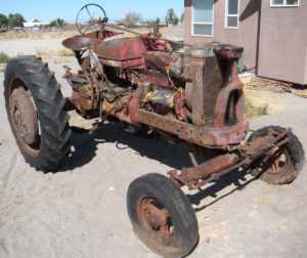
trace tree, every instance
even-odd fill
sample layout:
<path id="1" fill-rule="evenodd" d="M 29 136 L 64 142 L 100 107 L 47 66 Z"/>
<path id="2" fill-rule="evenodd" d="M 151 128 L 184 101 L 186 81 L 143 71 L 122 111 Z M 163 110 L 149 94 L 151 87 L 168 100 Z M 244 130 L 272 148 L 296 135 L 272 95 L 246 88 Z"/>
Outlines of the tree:
<path id="1" fill-rule="evenodd" d="M 65 20 L 60 18 L 58 18 L 50 22 L 49 26 L 52 27 L 63 28 L 65 24 Z"/>
<path id="2" fill-rule="evenodd" d="M 176 14 L 175 10 L 172 8 L 168 10 L 165 19 L 167 25 L 177 25 L 179 23 L 179 19 L 177 15 Z"/>
<path id="3" fill-rule="evenodd" d="M 158 37 L 161 37 L 160 28 L 160 22 L 161 22 L 160 18 L 157 18 L 155 21 L 154 25 L 153 26 L 153 33 L 156 37 L 160 38 Z"/>
<path id="4" fill-rule="evenodd" d="M 123 24 L 128 27 L 134 27 L 139 23 L 142 21 L 142 16 L 139 14 L 134 12 L 131 12 L 127 13 L 125 17 L 121 22 Z"/>
<path id="5" fill-rule="evenodd" d="M 8 19 L 8 26 L 11 27 L 23 27 L 24 22 L 26 21 L 22 15 L 18 13 L 14 14 L 9 14 Z"/>
<path id="6" fill-rule="evenodd" d="M 2 14 L 0 14 L 0 29 L 3 28 L 7 28 L 8 26 L 8 19 L 6 15 Z"/>
<path id="7" fill-rule="evenodd" d="M 157 19 L 149 19 L 142 22 L 145 26 L 152 27 L 153 27 L 157 24 L 159 25 L 161 23 L 160 18 L 155 18 Z"/>
<path id="8" fill-rule="evenodd" d="M 185 15 L 185 13 L 183 12 L 180 18 L 180 22 L 183 23 L 184 23 Z"/>

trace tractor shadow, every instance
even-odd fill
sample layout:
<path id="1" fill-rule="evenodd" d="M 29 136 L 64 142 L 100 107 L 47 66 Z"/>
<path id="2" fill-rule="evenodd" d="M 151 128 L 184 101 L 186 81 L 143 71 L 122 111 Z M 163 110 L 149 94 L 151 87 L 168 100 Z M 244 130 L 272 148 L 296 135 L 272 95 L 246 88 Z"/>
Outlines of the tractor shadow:
<path id="1" fill-rule="evenodd" d="M 219 179 L 220 180 L 215 181 L 207 187 L 201 190 L 194 194 L 189 194 L 187 195 L 191 203 L 195 205 L 194 211 L 199 212 L 209 207 L 226 198 L 234 193 L 238 191 L 242 191 L 246 187 L 258 179 L 258 177 L 254 177 L 248 176 L 248 179 L 246 172 L 242 171 L 242 172 L 236 170 L 224 176 Z M 200 206 L 202 200 L 208 197 L 214 198 L 208 203 L 204 205 Z M 219 193 L 229 186 L 233 186 L 227 192 L 221 195 L 218 195 Z"/>
<path id="2" fill-rule="evenodd" d="M 81 130 L 77 128 L 73 128 L 72 139 L 72 145 L 74 150 L 64 163 L 63 171 L 71 170 L 85 165 L 91 161 L 96 155 L 98 145 L 106 143 L 114 143 L 116 147 L 119 151 L 128 149 L 129 148 L 133 150 L 140 156 L 156 160 L 174 169 L 180 169 L 193 166 L 188 153 L 189 149 L 187 145 L 180 143 L 168 143 L 163 137 L 155 135 L 149 136 L 142 133 L 135 134 L 127 133 L 123 124 L 111 122 L 103 125 L 94 131 Z M 196 206 L 195 210 L 200 211 L 208 207 L 225 198 L 235 192 L 243 189 L 258 178 L 247 179 L 246 172 L 234 171 L 222 177 L 205 188 L 194 194 L 187 195 L 191 202 Z M 202 157 L 203 162 L 209 159 L 215 154 L 207 150 Z M 202 200 L 207 197 L 213 197 L 213 201 L 205 205 L 199 206 Z M 234 186 L 226 193 L 219 195 L 220 192 L 229 186 Z"/>
<path id="3" fill-rule="evenodd" d="M 191 163 L 185 145 L 181 144 L 171 144 L 155 135 L 149 136 L 143 133 L 139 133 L 136 135 L 126 132 L 124 125 L 115 122 L 102 125 L 102 126 L 92 132 L 76 128 L 72 128 L 72 137 L 71 141 L 73 150 L 70 156 L 66 160 L 62 169 L 62 172 L 84 166 L 92 160 L 96 155 L 98 145 L 106 143 L 113 143 L 119 151 L 129 149 L 129 148 L 135 151 L 138 155 L 159 161 L 164 164 L 175 169 L 178 169 L 184 167 L 190 167 Z"/>

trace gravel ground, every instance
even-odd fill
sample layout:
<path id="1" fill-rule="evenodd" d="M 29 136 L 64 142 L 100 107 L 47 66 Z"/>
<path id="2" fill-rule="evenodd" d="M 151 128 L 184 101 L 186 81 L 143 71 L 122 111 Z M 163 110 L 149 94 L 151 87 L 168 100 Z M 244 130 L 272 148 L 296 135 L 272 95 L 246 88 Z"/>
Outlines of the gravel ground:
<path id="1" fill-rule="evenodd" d="M 150 172 L 164 173 L 173 168 L 179 168 L 188 164 L 187 156 L 182 146 L 168 144 L 150 139 L 138 138 L 125 133 L 118 126 L 108 125 L 93 134 L 73 134 L 73 141 L 75 148 L 71 163 L 67 164 L 65 172 L 45 175 L 30 168 L 26 165 L 17 148 L 9 128 L 5 112 L 2 92 L 0 98 L 0 228 L 0 258 L 111 258 L 115 257 L 136 258 L 152 258 L 156 257 L 137 240 L 132 231 L 126 212 L 126 191 L 130 182 L 137 177 Z M 307 173 L 306 168 L 292 185 L 275 187 L 256 180 L 245 187 L 239 187 L 227 180 L 212 186 L 200 194 L 194 196 L 193 200 L 200 201 L 197 205 L 201 239 L 199 245 L 190 257 L 197 258 L 239 258 L 303 258 L 307 256 L 307 222 L 306 195 Z M 293 128 L 305 146 L 307 145 L 306 122 L 307 100 L 287 94 L 275 94 L 286 107 L 281 113 L 260 118 L 251 122 L 253 128 L 274 124 Z M 61 80 L 62 64 L 52 61 L 51 68 L 56 71 L 57 78 Z M 33 43 L 20 44 L 21 49 L 32 44 L 32 52 L 37 50 Z M 0 73 L 0 88 L 3 92 L 3 74 Z M 4 45 L 1 40 L 0 53 Z M 15 47 L 16 54 L 21 52 Z"/>
<path id="2" fill-rule="evenodd" d="M 29 39 L 25 38 L 27 39 L 11 40 L 5 40 L 1 39 L 0 50 L 0 52 L 3 52 L 10 56 L 36 54 L 42 52 L 54 51 L 59 49 L 62 48 L 62 39 L 43 39 L 37 40 Z"/>

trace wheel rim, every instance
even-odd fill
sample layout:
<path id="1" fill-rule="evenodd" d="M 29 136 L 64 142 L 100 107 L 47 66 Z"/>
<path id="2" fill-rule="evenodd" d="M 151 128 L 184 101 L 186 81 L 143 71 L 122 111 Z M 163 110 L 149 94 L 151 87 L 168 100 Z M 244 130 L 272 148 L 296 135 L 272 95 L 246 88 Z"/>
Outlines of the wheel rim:
<path id="1" fill-rule="evenodd" d="M 272 176 L 276 176 L 281 175 L 286 173 L 290 170 L 294 169 L 292 161 L 289 153 L 287 149 L 282 150 L 284 151 L 278 153 L 277 155 L 272 158 L 272 162 L 270 167 L 269 168 L 266 173 L 272 175 Z"/>
<path id="2" fill-rule="evenodd" d="M 40 146 L 39 123 L 36 108 L 30 92 L 26 90 L 22 85 L 18 87 L 14 87 L 10 95 L 9 102 L 9 112 L 14 132 L 18 142 L 22 145 L 23 149 L 27 151 L 30 155 L 36 155 L 39 150 Z"/>
<path id="3" fill-rule="evenodd" d="M 137 214 L 144 227 L 149 234 L 156 240 L 165 245 L 169 244 L 173 240 L 174 236 L 174 226 L 172 218 L 169 212 L 156 198 L 151 197 L 149 198 L 145 198 L 138 203 L 137 210 Z"/>

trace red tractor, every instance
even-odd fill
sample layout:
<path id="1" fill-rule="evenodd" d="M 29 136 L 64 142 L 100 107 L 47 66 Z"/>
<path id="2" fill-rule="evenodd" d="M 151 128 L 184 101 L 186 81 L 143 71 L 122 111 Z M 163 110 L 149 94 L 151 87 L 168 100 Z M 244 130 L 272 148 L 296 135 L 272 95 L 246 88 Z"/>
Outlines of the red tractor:
<path id="1" fill-rule="evenodd" d="M 64 46 L 74 51 L 81 68 L 76 74 L 67 69 L 65 76 L 73 91 L 71 98 L 64 99 L 54 75 L 40 59 L 33 56 L 25 56 L 12 59 L 7 66 L 5 76 L 5 95 L 8 117 L 18 145 L 26 161 L 32 166 L 43 171 L 57 171 L 70 150 L 70 141 L 71 131 L 67 117 L 67 111 L 73 109 L 86 119 L 98 117 L 102 120 L 117 120 L 144 131 L 157 133 L 183 143 L 192 149 L 190 153 L 194 167 L 168 171 L 168 177 L 156 174 L 149 174 L 135 180 L 129 187 L 127 198 L 127 208 L 135 233 L 153 251 L 165 257 L 183 257 L 192 251 L 198 240 L 198 224 L 191 203 L 181 189 L 184 185 L 190 190 L 200 189 L 208 183 L 214 181 L 231 172 L 250 174 L 272 184 L 287 184 L 295 180 L 304 163 L 304 151 L 297 137 L 288 129 L 272 126 L 251 133 L 245 114 L 243 85 L 238 77 L 237 64 L 243 52 L 243 48 L 221 44 L 214 44 L 200 48 L 177 43 L 161 38 L 158 32 L 143 34 L 134 33 L 134 37 L 126 37 L 123 33 L 124 28 L 109 24 L 105 11 L 100 5 L 90 4 L 83 7 L 78 14 L 77 23 L 80 35 L 67 39 L 63 42 Z M 214 157 L 204 162 L 198 159 L 196 154 L 206 150 L 214 150 Z M 90 15 L 90 22 L 82 23 L 79 19 L 84 13 Z M 91 11 L 91 7 L 101 12 L 100 18 L 95 18 Z"/>

